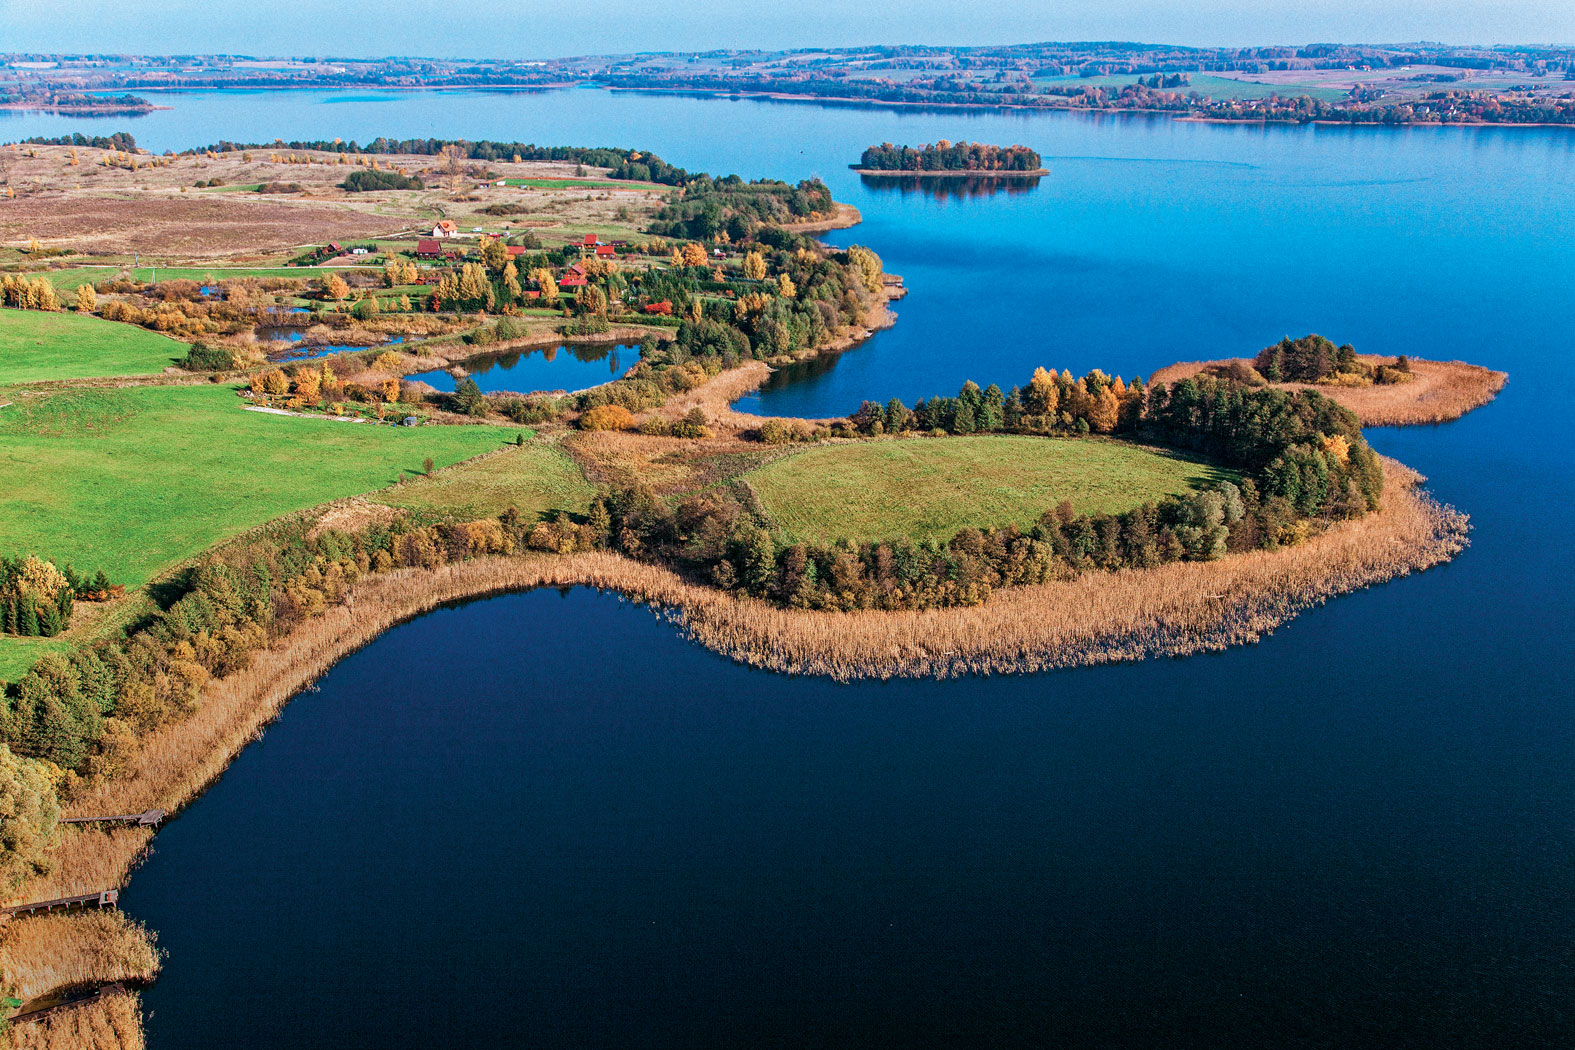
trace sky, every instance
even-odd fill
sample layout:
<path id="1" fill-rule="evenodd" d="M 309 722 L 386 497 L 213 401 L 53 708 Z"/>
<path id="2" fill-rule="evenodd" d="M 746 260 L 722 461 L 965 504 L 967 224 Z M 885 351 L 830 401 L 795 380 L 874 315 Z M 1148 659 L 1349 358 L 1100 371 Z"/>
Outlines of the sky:
<path id="1" fill-rule="evenodd" d="M 1315 42 L 1575 43 L 1575 0 L 861 0 L 279 0 L 77 0 L 63 7 L 57 0 L 0 0 L 0 51 L 96 52 L 153 54 L 228 53 L 274 56 L 322 55 L 540 58 L 642 51 L 756 47 L 765 49 L 893 43 L 991 44 L 1054 40 L 1129 40 L 1197 45 L 1297 44 Z"/>

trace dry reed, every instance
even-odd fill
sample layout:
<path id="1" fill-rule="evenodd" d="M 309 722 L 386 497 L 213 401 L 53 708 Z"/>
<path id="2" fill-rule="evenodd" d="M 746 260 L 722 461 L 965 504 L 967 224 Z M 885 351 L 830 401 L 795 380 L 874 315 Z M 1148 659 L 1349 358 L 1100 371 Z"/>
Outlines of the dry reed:
<path id="1" fill-rule="evenodd" d="M 111 992 L 89 1003 L 59 1011 L 37 1021 L 15 1026 L 9 1034 L 13 1050 L 143 1050 L 145 1043 L 141 1022 L 139 997 L 133 992 L 121 990 Z"/>
<path id="2" fill-rule="evenodd" d="M 1274 383 L 1276 388 L 1316 390 L 1353 411 L 1364 426 L 1393 426 L 1449 422 L 1492 400 L 1507 382 L 1508 374 L 1460 361 L 1441 362 L 1412 358 L 1408 361 L 1414 378 L 1407 383 L 1360 386 L 1344 386 L 1297 383 Z M 1150 383 L 1173 383 L 1195 375 L 1211 366 L 1229 364 L 1230 360 L 1178 363 L 1155 372 Z M 1357 355 L 1369 365 L 1392 364 L 1392 359 L 1371 355 Z M 1250 359 L 1237 359 L 1250 366 Z"/>
<path id="3" fill-rule="evenodd" d="M 159 968 L 159 956 L 144 928 L 117 910 L 101 910 L 76 914 L 56 914 L 21 917 L 8 923 L 0 950 L 0 971 L 15 994 L 26 1002 L 59 989 L 114 982 L 142 983 L 153 979 Z"/>

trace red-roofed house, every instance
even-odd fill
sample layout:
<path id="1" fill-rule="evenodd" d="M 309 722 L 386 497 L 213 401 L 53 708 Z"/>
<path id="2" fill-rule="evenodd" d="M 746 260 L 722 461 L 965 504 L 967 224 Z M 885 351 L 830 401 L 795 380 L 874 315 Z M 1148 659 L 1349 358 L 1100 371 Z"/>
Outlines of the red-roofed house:
<path id="1" fill-rule="evenodd" d="M 457 236 L 458 230 L 456 224 L 449 220 L 441 220 L 432 227 L 432 236 L 436 238 Z"/>
<path id="2" fill-rule="evenodd" d="M 582 274 L 569 273 L 557 282 L 558 288 L 575 288 L 587 286 L 587 278 Z"/>
<path id="3" fill-rule="evenodd" d="M 417 244 L 415 253 L 418 258 L 429 259 L 435 259 L 440 257 L 443 251 L 437 240 L 431 239 L 420 239 Z"/>
<path id="4" fill-rule="evenodd" d="M 616 255 L 616 249 L 609 245 L 599 245 L 596 249 L 596 257 L 612 257 Z"/>
<path id="5" fill-rule="evenodd" d="M 593 234 L 585 234 L 582 244 L 587 247 L 596 246 L 599 242 L 597 235 Z"/>
<path id="6" fill-rule="evenodd" d="M 523 246 L 508 246 L 507 249 L 508 256 L 512 258 L 521 256 L 528 250 Z"/>

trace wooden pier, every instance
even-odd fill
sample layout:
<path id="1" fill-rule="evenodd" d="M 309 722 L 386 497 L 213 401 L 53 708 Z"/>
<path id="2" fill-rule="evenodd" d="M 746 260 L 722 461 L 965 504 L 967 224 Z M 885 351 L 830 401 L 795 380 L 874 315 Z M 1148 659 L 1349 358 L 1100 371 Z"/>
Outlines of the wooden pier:
<path id="1" fill-rule="evenodd" d="M 139 814 L 59 818 L 59 824 L 115 823 L 131 824 L 141 827 L 156 826 L 166 815 L 165 810 L 151 809 Z"/>
<path id="2" fill-rule="evenodd" d="M 14 1015 L 8 1019 L 12 1025 L 37 1021 L 56 1013 L 74 1009 L 94 1002 L 110 994 L 121 993 L 127 991 L 124 985 L 118 982 L 99 987 L 88 995 L 25 1013 Z"/>
<path id="3" fill-rule="evenodd" d="M 114 907 L 118 900 L 118 889 L 106 889 L 99 892 L 16 905 L 0 908 L 0 915 L 17 916 L 77 907 Z"/>

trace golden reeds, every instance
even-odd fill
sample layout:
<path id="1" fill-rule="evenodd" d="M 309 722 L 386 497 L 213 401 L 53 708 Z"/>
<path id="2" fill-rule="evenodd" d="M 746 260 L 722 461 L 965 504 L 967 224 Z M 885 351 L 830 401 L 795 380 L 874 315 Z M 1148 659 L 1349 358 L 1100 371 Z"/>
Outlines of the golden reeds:
<path id="1" fill-rule="evenodd" d="M 62 1010 L 36 1021 L 15 1026 L 9 1034 L 13 1050 L 143 1050 L 145 1045 L 138 995 L 128 991 L 114 991 L 92 1002 Z"/>
<path id="2" fill-rule="evenodd" d="M 159 970 L 160 958 L 144 928 L 117 910 L 101 910 L 68 915 L 62 913 L 21 917 L 8 922 L 0 949 L 0 970 L 16 996 L 27 1002 L 55 990 L 114 982 L 145 982 L 151 980 Z"/>

